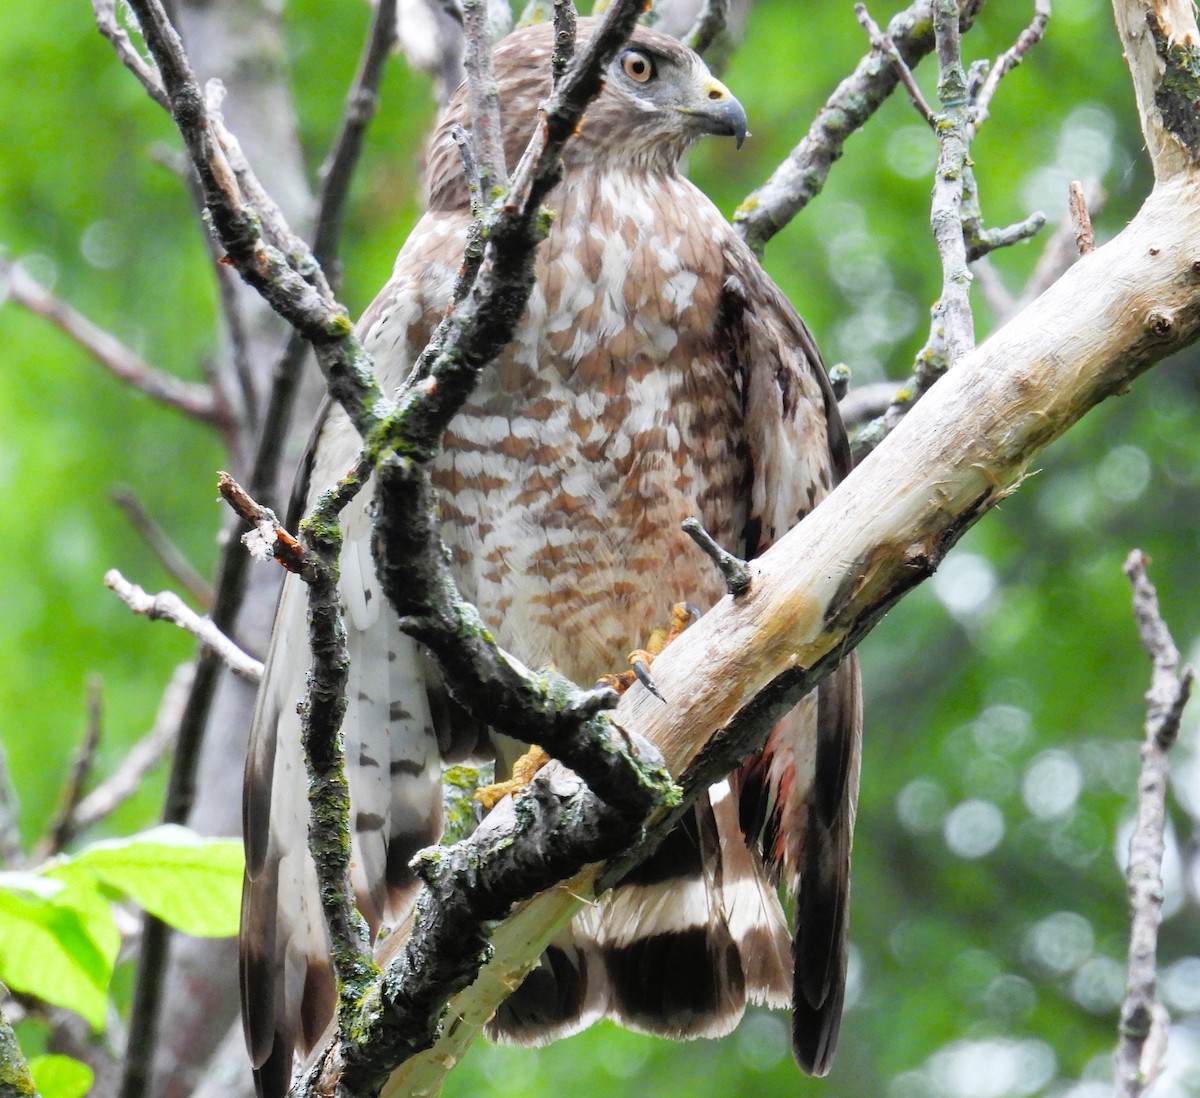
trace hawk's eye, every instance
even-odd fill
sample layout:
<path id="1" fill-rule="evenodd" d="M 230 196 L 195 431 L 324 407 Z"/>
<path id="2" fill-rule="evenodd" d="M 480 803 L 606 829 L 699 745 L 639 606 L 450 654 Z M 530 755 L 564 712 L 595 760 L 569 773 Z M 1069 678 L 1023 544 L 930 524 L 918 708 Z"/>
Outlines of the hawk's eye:
<path id="1" fill-rule="evenodd" d="M 655 74 L 654 65 L 649 56 L 636 50 L 628 50 L 622 54 L 620 59 L 622 68 L 625 74 L 637 83 L 645 83 L 652 79 Z"/>

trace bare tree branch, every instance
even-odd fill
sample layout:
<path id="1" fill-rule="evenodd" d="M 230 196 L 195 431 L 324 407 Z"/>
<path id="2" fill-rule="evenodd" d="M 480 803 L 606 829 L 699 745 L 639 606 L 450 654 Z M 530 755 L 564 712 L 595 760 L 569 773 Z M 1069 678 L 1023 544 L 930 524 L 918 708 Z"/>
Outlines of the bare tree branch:
<path id="1" fill-rule="evenodd" d="M 855 3 L 854 10 L 856 17 L 868 35 L 872 48 L 886 55 L 890 61 L 898 78 L 905 88 L 916 110 L 932 128 L 936 123 L 936 117 L 916 82 L 912 72 L 892 40 L 878 25 L 871 16 L 865 3 Z"/>
<path id="2" fill-rule="evenodd" d="M 862 127 L 893 91 L 900 77 L 887 54 L 874 49 L 860 61 L 853 74 L 842 81 L 820 110 L 804 139 L 793 150 L 767 181 L 743 201 L 734 215 L 735 226 L 754 250 L 761 254 L 767 242 L 819 193 L 834 161 L 841 155 L 847 137 Z M 905 64 L 911 67 L 934 48 L 932 0 L 918 0 L 891 19 L 885 35 L 894 44 Z M 961 23 L 963 31 L 969 27 L 982 0 L 962 0 Z"/>
<path id="3" fill-rule="evenodd" d="M 336 264 L 342 218 L 352 176 L 358 163 L 367 129 L 378 107 L 379 87 L 385 65 L 397 38 L 396 0 L 377 0 L 360 62 L 350 91 L 338 134 L 321 170 L 322 185 L 313 237 L 313 254 L 327 272 Z"/>
<path id="4" fill-rule="evenodd" d="M 119 22 L 116 13 L 117 0 L 93 0 L 93 9 L 98 29 L 111 42 L 120 61 L 131 71 L 154 101 L 166 110 L 170 109 L 166 92 L 155 68 L 142 57 Z"/>
<path id="5" fill-rule="evenodd" d="M 0 1011 L 0 1094 L 5 1098 L 39 1098 L 23 1054 L 12 1027 L 2 1011 Z"/>
<path id="6" fill-rule="evenodd" d="M 111 814 L 140 788 L 146 776 L 172 748 L 178 735 L 181 715 L 194 677 L 195 667 L 194 663 L 184 663 L 177 668 L 163 695 L 153 726 L 126 754 L 112 774 L 79 802 L 72 816 L 72 825 L 76 834 L 86 830 Z"/>
<path id="7" fill-rule="evenodd" d="M 94 765 L 103 730 L 103 682 L 97 674 L 89 675 L 87 686 L 87 719 L 84 736 L 73 757 L 58 809 L 48 829 L 46 846 L 38 854 L 39 861 L 61 852 L 76 834 L 76 813 Z"/>
<path id="8" fill-rule="evenodd" d="M 472 144 L 479 169 L 480 189 L 485 203 L 492 188 L 505 186 L 509 178 L 504 156 L 498 89 L 492 67 L 492 46 L 486 0 L 463 0 L 462 8 L 466 46 L 464 63 L 472 124 Z"/>
<path id="9" fill-rule="evenodd" d="M 202 575 L 160 525 L 148 512 L 138 498 L 129 489 L 119 488 L 112 491 L 111 496 L 168 573 L 176 579 L 200 605 L 207 609 L 211 606 L 213 598 L 212 586 Z"/>
<path id="10" fill-rule="evenodd" d="M 163 404 L 183 412 L 194 419 L 228 430 L 232 427 L 228 411 L 216 398 L 210 386 L 183 381 L 153 367 L 109 332 L 96 325 L 44 288 L 18 264 L 0 256 L 0 286 L 7 286 L 9 298 L 53 324 L 114 376 Z"/>
<path id="11" fill-rule="evenodd" d="M 705 54 L 726 28 L 729 14 L 729 0 L 704 0 L 695 22 L 684 39 L 685 44 L 701 55 Z"/>
<path id="12" fill-rule="evenodd" d="M 1035 14 L 1029 26 L 1020 34 L 1012 47 L 999 57 L 991 67 L 982 85 L 974 96 L 972 106 L 972 125 L 977 128 L 983 124 L 989 116 L 990 104 L 1003 77 L 1020 64 L 1028 52 L 1042 40 L 1051 12 L 1051 0 L 1035 0 Z"/>
<path id="13" fill-rule="evenodd" d="M 105 584 L 135 612 L 154 620 L 167 620 L 195 636 L 206 646 L 214 651 L 231 670 L 254 683 L 262 678 L 263 664 L 243 651 L 206 616 L 198 615 L 173 592 L 165 591 L 152 596 L 138 586 L 127 581 L 117 569 L 110 569 L 105 576 Z"/>
<path id="14" fill-rule="evenodd" d="M 1120 1015 L 1119 1038 L 1116 1055 L 1116 1095 L 1120 1098 L 1138 1098 L 1160 1073 L 1166 1042 L 1167 1013 L 1157 1000 L 1157 944 L 1163 895 L 1162 866 L 1166 820 L 1165 796 L 1169 777 L 1168 753 L 1177 736 L 1183 710 L 1189 697 L 1194 674 L 1189 666 L 1180 671 L 1180 656 L 1159 609 L 1157 594 L 1147 575 L 1147 557 L 1138 549 L 1130 553 L 1123 568 L 1133 588 L 1133 609 L 1141 640 L 1153 664 L 1141 756 L 1137 816 L 1130 842 L 1127 874 L 1131 921 L 1127 988 Z"/>
<path id="15" fill-rule="evenodd" d="M 1072 181 L 1069 185 L 1069 214 L 1078 253 L 1084 255 L 1095 250 L 1095 237 L 1087 202 L 1082 185 L 1077 181 Z"/>

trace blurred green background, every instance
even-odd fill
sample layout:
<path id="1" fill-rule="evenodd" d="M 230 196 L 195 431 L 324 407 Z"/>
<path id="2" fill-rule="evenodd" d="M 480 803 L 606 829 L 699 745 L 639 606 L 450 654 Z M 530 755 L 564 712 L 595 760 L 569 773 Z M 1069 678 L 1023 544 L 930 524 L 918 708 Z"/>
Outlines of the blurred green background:
<path id="1" fill-rule="evenodd" d="M 726 1041 L 678 1046 L 604 1027 L 538 1052 L 477 1047 L 451 1079 L 448 1094 L 651 1093 L 993 1098 L 1030 1095 L 1093 1098 L 1107 1092 L 1127 929 L 1119 861 L 1131 816 L 1148 666 L 1137 641 L 1121 564 L 1131 546 L 1147 549 L 1169 622 L 1185 655 L 1200 656 L 1200 440 L 1196 431 L 1200 362 L 1188 352 L 1096 411 L 1034 463 L 1037 474 L 960 543 L 933 579 L 903 601 L 863 644 L 867 729 L 853 884 L 851 991 L 836 1066 L 827 1081 L 802 1080 L 789 1059 L 784 1015 L 754 1014 Z M 22 836 L 31 844 L 45 827 L 85 721 L 85 679 L 102 676 L 106 711 L 102 773 L 150 726 L 167 673 L 193 649 L 181 632 L 133 617 L 101 584 L 112 565 L 151 591 L 172 583 L 109 498 L 115 487 L 130 488 L 206 573 L 212 570 L 221 515 L 213 485 L 224 456 L 219 437 L 115 382 L 42 320 L 11 304 L 0 307 L 0 481 L 6 504 L 0 627 L 0 734 L 20 799 Z M 0 23 L 0 247 L 77 308 L 168 371 L 195 379 L 221 350 L 213 274 L 186 188 L 160 153 L 180 147 L 170 122 L 115 61 L 82 3 L 6 6 Z M 906 376 L 941 278 L 927 226 L 934 138 L 899 95 L 848 145 L 823 194 L 767 248 L 766 265 L 812 324 L 829 362 L 849 363 L 855 384 Z M 1106 200 L 1093 214 L 1101 241 L 1117 233 L 1152 184 L 1110 10 L 1096 0 L 1059 0 L 1046 39 L 1004 83 L 972 153 L 988 224 L 1007 224 L 1039 208 L 1057 222 L 1071 178 L 1100 184 Z M 724 79 L 747 107 L 755 137 L 737 154 L 727 142 L 706 142 L 692 155 L 692 175 L 727 214 L 770 172 L 867 47 L 849 2 L 758 1 Z M 433 112 L 427 80 L 392 63 L 346 222 L 344 299 L 356 315 L 379 287 L 420 207 L 415 147 Z M 1194 706 L 1174 757 L 1161 989 L 1174 1018 L 1167 1070 L 1155 1098 L 1200 1094 L 1200 921 L 1197 917 L 1200 743 Z M 361 3 L 291 0 L 285 11 L 293 83 L 309 167 L 315 172 L 333 136 L 367 16 Z M 993 0 L 964 42 L 967 59 L 998 55 L 1031 18 L 1031 4 Z M 125 833 L 157 819 L 161 773 L 106 826 Z M 1009 291 L 1018 295 L 1043 249 L 1037 240 L 994 257 Z M 992 311 L 978 294 L 978 337 L 992 329 Z M 927 64 L 917 74 L 931 99 L 935 74 Z M 900 5 L 871 7 L 882 24 Z"/>

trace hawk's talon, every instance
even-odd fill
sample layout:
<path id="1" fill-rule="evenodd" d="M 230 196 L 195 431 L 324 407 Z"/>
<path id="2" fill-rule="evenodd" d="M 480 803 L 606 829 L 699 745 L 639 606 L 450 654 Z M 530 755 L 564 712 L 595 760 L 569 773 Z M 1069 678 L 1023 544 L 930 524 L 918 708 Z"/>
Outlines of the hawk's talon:
<path id="1" fill-rule="evenodd" d="M 645 652 L 631 654 L 630 663 L 633 671 L 639 682 L 651 693 L 661 701 L 665 703 L 666 700 L 655 684 L 649 672 L 649 664 L 645 659 L 639 658 L 635 659 L 634 656 L 645 656 L 650 654 Z"/>
<path id="2" fill-rule="evenodd" d="M 529 784 L 538 771 L 550 761 L 550 757 L 543 749 L 536 745 L 531 745 L 530 749 L 513 764 L 511 776 L 508 780 L 481 787 L 475 791 L 474 798 L 489 812 L 504 797 L 515 793 Z"/>
<path id="3" fill-rule="evenodd" d="M 699 609 L 690 603 L 680 602 L 672 606 L 670 626 L 656 628 L 651 632 L 644 648 L 633 651 L 626 658 L 632 670 L 604 675 L 597 680 L 597 686 L 608 687 L 619 695 L 625 693 L 637 680 L 662 702 L 667 701 L 651 677 L 649 667 L 660 653 L 702 615 Z"/>

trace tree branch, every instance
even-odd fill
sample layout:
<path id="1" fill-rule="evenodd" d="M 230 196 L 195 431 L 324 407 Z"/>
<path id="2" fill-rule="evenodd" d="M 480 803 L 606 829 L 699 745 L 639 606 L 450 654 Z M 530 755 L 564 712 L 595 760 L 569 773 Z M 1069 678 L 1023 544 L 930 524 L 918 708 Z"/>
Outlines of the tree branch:
<path id="1" fill-rule="evenodd" d="M 48 830 L 48 840 L 43 850 L 39 852 L 38 861 L 44 860 L 62 851 L 75 835 L 78 806 L 83 797 L 83 792 L 93 769 L 103 730 L 103 682 L 97 674 L 88 677 L 87 690 L 87 720 L 83 739 L 73 758 L 59 808 Z"/>
<path id="2" fill-rule="evenodd" d="M 169 574 L 175 578 L 202 607 L 209 608 L 213 600 L 213 588 L 154 518 L 149 513 L 138 498 L 129 489 L 117 488 L 112 491 L 111 497 Z"/>
<path id="3" fill-rule="evenodd" d="M 140 587 L 126 580 L 117 569 L 110 569 L 105 576 L 105 584 L 136 613 L 144 615 L 152 620 L 167 620 L 195 636 L 218 656 L 235 673 L 252 682 L 261 680 L 263 669 L 262 662 L 248 655 L 208 617 L 199 615 L 189 607 L 173 592 L 167 591 L 151 596 Z"/>
<path id="4" fill-rule="evenodd" d="M 750 246 L 760 255 L 768 241 L 821 191 L 833 162 L 841 155 L 846 139 L 865 124 L 896 87 L 899 77 L 889 55 L 874 48 L 859 63 L 853 74 L 842 81 L 820 110 L 804 139 L 797 145 L 766 182 L 745 199 L 734 215 L 735 226 Z M 912 67 L 934 48 L 932 0 L 918 0 L 891 19 L 885 33 L 907 66 Z M 964 31 L 970 27 L 981 0 L 961 0 L 961 27 Z"/>
<path id="5" fill-rule="evenodd" d="M 398 0 L 377 0 L 359 64 L 342 117 L 338 134 L 321 170 L 322 184 L 313 236 L 313 253 L 323 269 L 331 272 L 336 265 L 343 210 L 349 194 L 350 183 L 361 153 L 366 132 L 378 108 L 378 94 L 384 66 L 395 44 L 397 36 L 396 8 Z"/>
<path id="6" fill-rule="evenodd" d="M 1157 188 L 1121 235 L 1075 265 L 1037 302 L 969 354 L 927 394 L 882 444 L 792 532 L 750 565 L 754 580 L 747 594 L 723 600 L 655 659 L 655 680 L 674 703 L 665 707 L 641 690 L 625 694 L 612 718 L 619 728 L 653 742 L 688 796 L 758 745 L 765 731 L 841 659 L 903 594 L 927 577 L 966 529 L 1017 486 L 1030 459 L 1102 399 L 1122 391 L 1154 362 L 1200 336 L 1200 207 L 1186 185 Z M 452 998 L 438 1041 L 398 1069 L 383 1093 L 394 1095 L 436 1089 L 549 936 L 596 894 L 604 869 L 590 865 L 562 885 L 518 906 L 493 937 L 494 955 L 474 985 Z M 388 964 L 402 943 L 403 933 L 391 937 L 379 963 Z"/>
<path id="7" fill-rule="evenodd" d="M 79 802 L 72 815 L 72 826 L 76 833 L 84 831 L 109 815 L 140 788 L 145 776 L 172 749 L 178 734 L 180 719 L 195 672 L 195 664 L 185 663 L 177 668 L 165 691 L 153 726 L 126 754 L 112 774 Z"/>
<path id="8" fill-rule="evenodd" d="M 729 7 L 729 0 L 704 0 L 701 8 L 692 27 L 684 38 L 684 43 L 699 54 L 704 55 L 725 29 L 728 21 Z"/>
<path id="9" fill-rule="evenodd" d="M 91 358 L 117 378 L 162 404 L 182 412 L 196 420 L 214 425 L 223 431 L 230 431 L 233 425 L 226 408 L 217 400 L 212 387 L 182 380 L 153 367 L 109 332 L 96 325 L 44 288 L 18 264 L 0 256 L 0 286 L 6 286 L 10 299 L 51 323 L 84 350 Z"/>
<path id="10" fill-rule="evenodd" d="M 1169 775 L 1168 753 L 1177 736 L 1182 712 L 1190 695 L 1194 671 L 1189 667 L 1179 670 L 1180 656 L 1159 609 L 1157 594 L 1147 575 L 1147 557 L 1138 549 L 1130 553 L 1123 568 L 1133 587 L 1133 609 L 1141 640 L 1153 664 L 1141 756 L 1137 816 L 1130 842 L 1127 874 L 1131 919 L 1127 988 L 1121 1011 L 1116 1059 L 1116 1093 L 1119 1098 L 1138 1098 L 1161 1071 L 1168 1021 L 1165 1010 L 1157 1000 L 1157 943 L 1163 895 L 1162 866 L 1166 820 L 1165 798 Z"/>

